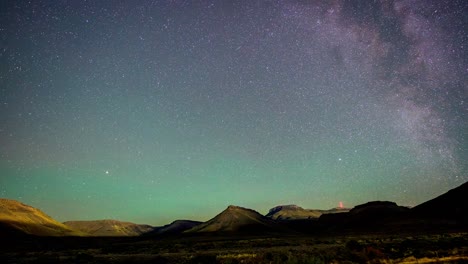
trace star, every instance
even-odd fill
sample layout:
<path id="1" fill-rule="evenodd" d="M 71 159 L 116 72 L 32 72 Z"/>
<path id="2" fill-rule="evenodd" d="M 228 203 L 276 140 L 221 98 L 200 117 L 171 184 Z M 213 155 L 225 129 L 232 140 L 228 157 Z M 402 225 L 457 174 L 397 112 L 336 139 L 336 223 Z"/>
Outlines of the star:
<path id="1" fill-rule="evenodd" d="M 179 1 L 120 1 L 112 4 L 93 1 L 78 5 L 65 1 L 31 7 L 28 1 L 7 1 L 2 9 L 2 38 L 8 39 L 0 51 L 6 62 L 0 69 L 1 82 L 0 97 L 0 196 L 32 202 L 39 195 L 59 204 L 36 204 L 40 207 L 58 208 L 53 214 L 60 218 L 77 219 L 79 210 L 59 210 L 65 201 L 86 200 L 88 189 L 93 196 L 112 197 L 118 191 L 122 200 L 133 200 L 136 204 L 121 211 L 128 220 L 144 211 L 149 224 L 166 224 L 164 219 L 181 215 L 173 208 L 186 208 L 201 218 L 208 218 L 211 210 L 235 203 L 264 210 L 282 200 L 297 202 L 296 197 L 303 197 L 305 206 L 329 209 L 332 195 L 338 192 L 349 208 L 359 201 L 389 198 L 399 204 L 414 205 L 468 180 L 468 151 L 466 147 L 467 105 L 466 87 L 468 32 L 464 17 L 468 2 L 448 0 L 339 1 L 310 1 L 244 1 L 240 4 L 215 4 L 204 1 L 188 6 Z M 96 219 L 112 213 L 116 200 L 94 200 L 83 214 Z M 164 201 L 156 210 L 147 195 L 154 201 Z M 18 19 L 32 10 L 31 19 Z M 236 193 L 238 188 L 250 190 L 243 195 Z M 133 10 L 121 16 L 122 10 Z M 201 206 L 191 206 L 194 200 Z"/>

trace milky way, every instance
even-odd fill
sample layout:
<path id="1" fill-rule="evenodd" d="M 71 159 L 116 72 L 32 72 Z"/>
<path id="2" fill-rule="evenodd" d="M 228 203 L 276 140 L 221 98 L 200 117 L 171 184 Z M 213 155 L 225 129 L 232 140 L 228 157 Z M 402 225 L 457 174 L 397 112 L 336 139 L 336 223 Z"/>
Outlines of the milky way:
<path id="1" fill-rule="evenodd" d="M 88 2 L 7 1 L 0 10 L 1 59 L 0 78 L 0 196 L 18 200 L 40 208 L 60 220 L 115 218 L 152 224 L 163 224 L 178 218 L 205 220 L 231 203 L 264 212 L 275 205 L 293 203 L 308 208 L 328 209 L 343 201 L 344 206 L 352 206 L 372 200 L 390 200 L 402 205 L 414 206 L 468 180 L 467 104 L 468 96 L 468 4 L 464 1 L 330 1 L 307 3 L 302 1 L 160 1 L 122 2 L 110 1 Z"/>

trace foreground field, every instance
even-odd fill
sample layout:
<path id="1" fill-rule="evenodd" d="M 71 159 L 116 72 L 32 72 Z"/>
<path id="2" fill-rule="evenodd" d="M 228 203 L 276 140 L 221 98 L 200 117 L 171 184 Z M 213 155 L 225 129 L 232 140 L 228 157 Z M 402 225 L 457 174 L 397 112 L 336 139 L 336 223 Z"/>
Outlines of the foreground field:
<path id="1" fill-rule="evenodd" d="M 220 236 L 204 237 L 138 238 L 55 238 L 27 239 L 23 242 L 17 241 L 3 248 L 0 254 L 1 263 L 468 263 L 468 233 L 447 233 L 443 234 L 397 236 L 393 235 L 340 235 L 329 237 L 320 236 L 310 237 L 299 236 L 279 237 L 275 236 L 265 237 L 224 237 Z"/>

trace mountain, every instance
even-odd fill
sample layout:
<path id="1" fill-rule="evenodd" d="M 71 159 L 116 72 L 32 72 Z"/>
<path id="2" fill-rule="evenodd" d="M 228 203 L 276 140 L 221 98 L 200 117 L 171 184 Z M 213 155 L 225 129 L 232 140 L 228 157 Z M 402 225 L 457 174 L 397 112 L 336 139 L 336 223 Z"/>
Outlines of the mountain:
<path id="1" fill-rule="evenodd" d="M 414 215 L 425 218 L 442 218 L 446 219 L 449 218 L 467 223 L 468 223 L 468 203 L 465 202 L 468 200 L 468 181 L 460 186 L 450 190 L 447 192 L 437 197 L 412 208 L 411 210 Z"/>
<path id="2" fill-rule="evenodd" d="M 387 225 L 393 221 L 402 217 L 406 217 L 410 210 L 408 207 L 398 206 L 396 203 L 387 201 L 374 201 L 356 206 L 347 213 L 331 214 L 324 214 L 318 219 L 322 226 L 326 226 L 336 228 L 359 228 L 357 229 L 381 228 L 385 225 Z"/>
<path id="3" fill-rule="evenodd" d="M 14 235 L 25 234 L 41 236 L 81 236 L 86 235 L 81 232 L 74 230 L 55 220 L 38 209 L 14 200 L 6 199 L 0 199 L 0 235 Z"/>
<path id="4" fill-rule="evenodd" d="M 156 227 L 151 231 L 145 234 L 146 235 L 170 235 L 179 234 L 183 233 L 183 232 L 203 223 L 203 222 L 188 220 L 176 220 L 171 223 L 161 227 Z"/>
<path id="5" fill-rule="evenodd" d="M 129 222 L 124 222 L 115 220 L 111 220 L 105 219 L 107 220 L 81 221 L 69 221 L 62 223 L 71 228 L 88 234 L 92 236 L 138 236 L 145 233 L 152 231 L 153 227 L 149 225 L 142 225 Z"/>
<path id="6" fill-rule="evenodd" d="M 322 214 L 328 214 L 343 213 L 348 212 L 352 209 L 351 208 L 339 207 L 334 207 L 336 208 L 332 208 L 328 210 L 322 211 Z"/>
<path id="7" fill-rule="evenodd" d="M 337 213 L 346 212 L 351 209 L 345 208 L 335 208 L 328 210 L 305 209 L 296 205 L 281 205 L 273 208 L 269 210 L 269 213 L 265 216 L 274 220 L 293 220 L 314 219 L 318 219 L 322 214 Z"/>
<path id="8" fill-rule="evenodd" d="M 241 207 L 231 205 L 218 215 L 206 222 L 196 226 L 185 232 L 192 233 L 224 232 L 251 232 L 255 233 L 275 230 L 278 226 L 275 222 L 253 210 Z"/>
<path id="9" fill-rule="evenodd" d="M 366 216 L 373 218 L 379 218 L 395 214 L 407 212 L 409 211 L 409 207 L 398 206 L 396 203 L 388 201 L 374 201 L 356 206 L 348 212 L 351 215 L 362 217 Z"/>
<path id="10" fill-rule="evenodd" d="M 270 218 L 274 220 L 279 220 L 302 219 L 306 219 L 317 218 L 323 213 L 319 210 L 309 210 L 303 209 L 303 208 L 296 205 L 280 205 L 270 209 L 266 217 Z"/>

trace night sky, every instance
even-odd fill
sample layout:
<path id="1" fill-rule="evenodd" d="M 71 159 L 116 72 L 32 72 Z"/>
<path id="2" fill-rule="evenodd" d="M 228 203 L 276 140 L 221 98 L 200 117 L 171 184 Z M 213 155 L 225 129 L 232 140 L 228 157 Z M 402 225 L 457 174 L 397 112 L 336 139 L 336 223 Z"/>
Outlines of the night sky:
<path id="1" fill-rule="evenodd" d="M 346 208 L 373 200 L 390 200 L 402 205 L 414 206 L 468 181 L 468 2 L 463 0 L 407 1 L 227 1 L 83 1 L 17 1 L 3 0 L 0 6 L 0 197 L 15 199 L 39 208 L 60 221 L 109 218 L 158 225 L 177 219 L 207 220 L 231 204 L 252 208 L 262 213 L 279 204 L 296 204 L 306 208 L 330 209 L 342 201 Z"/>

